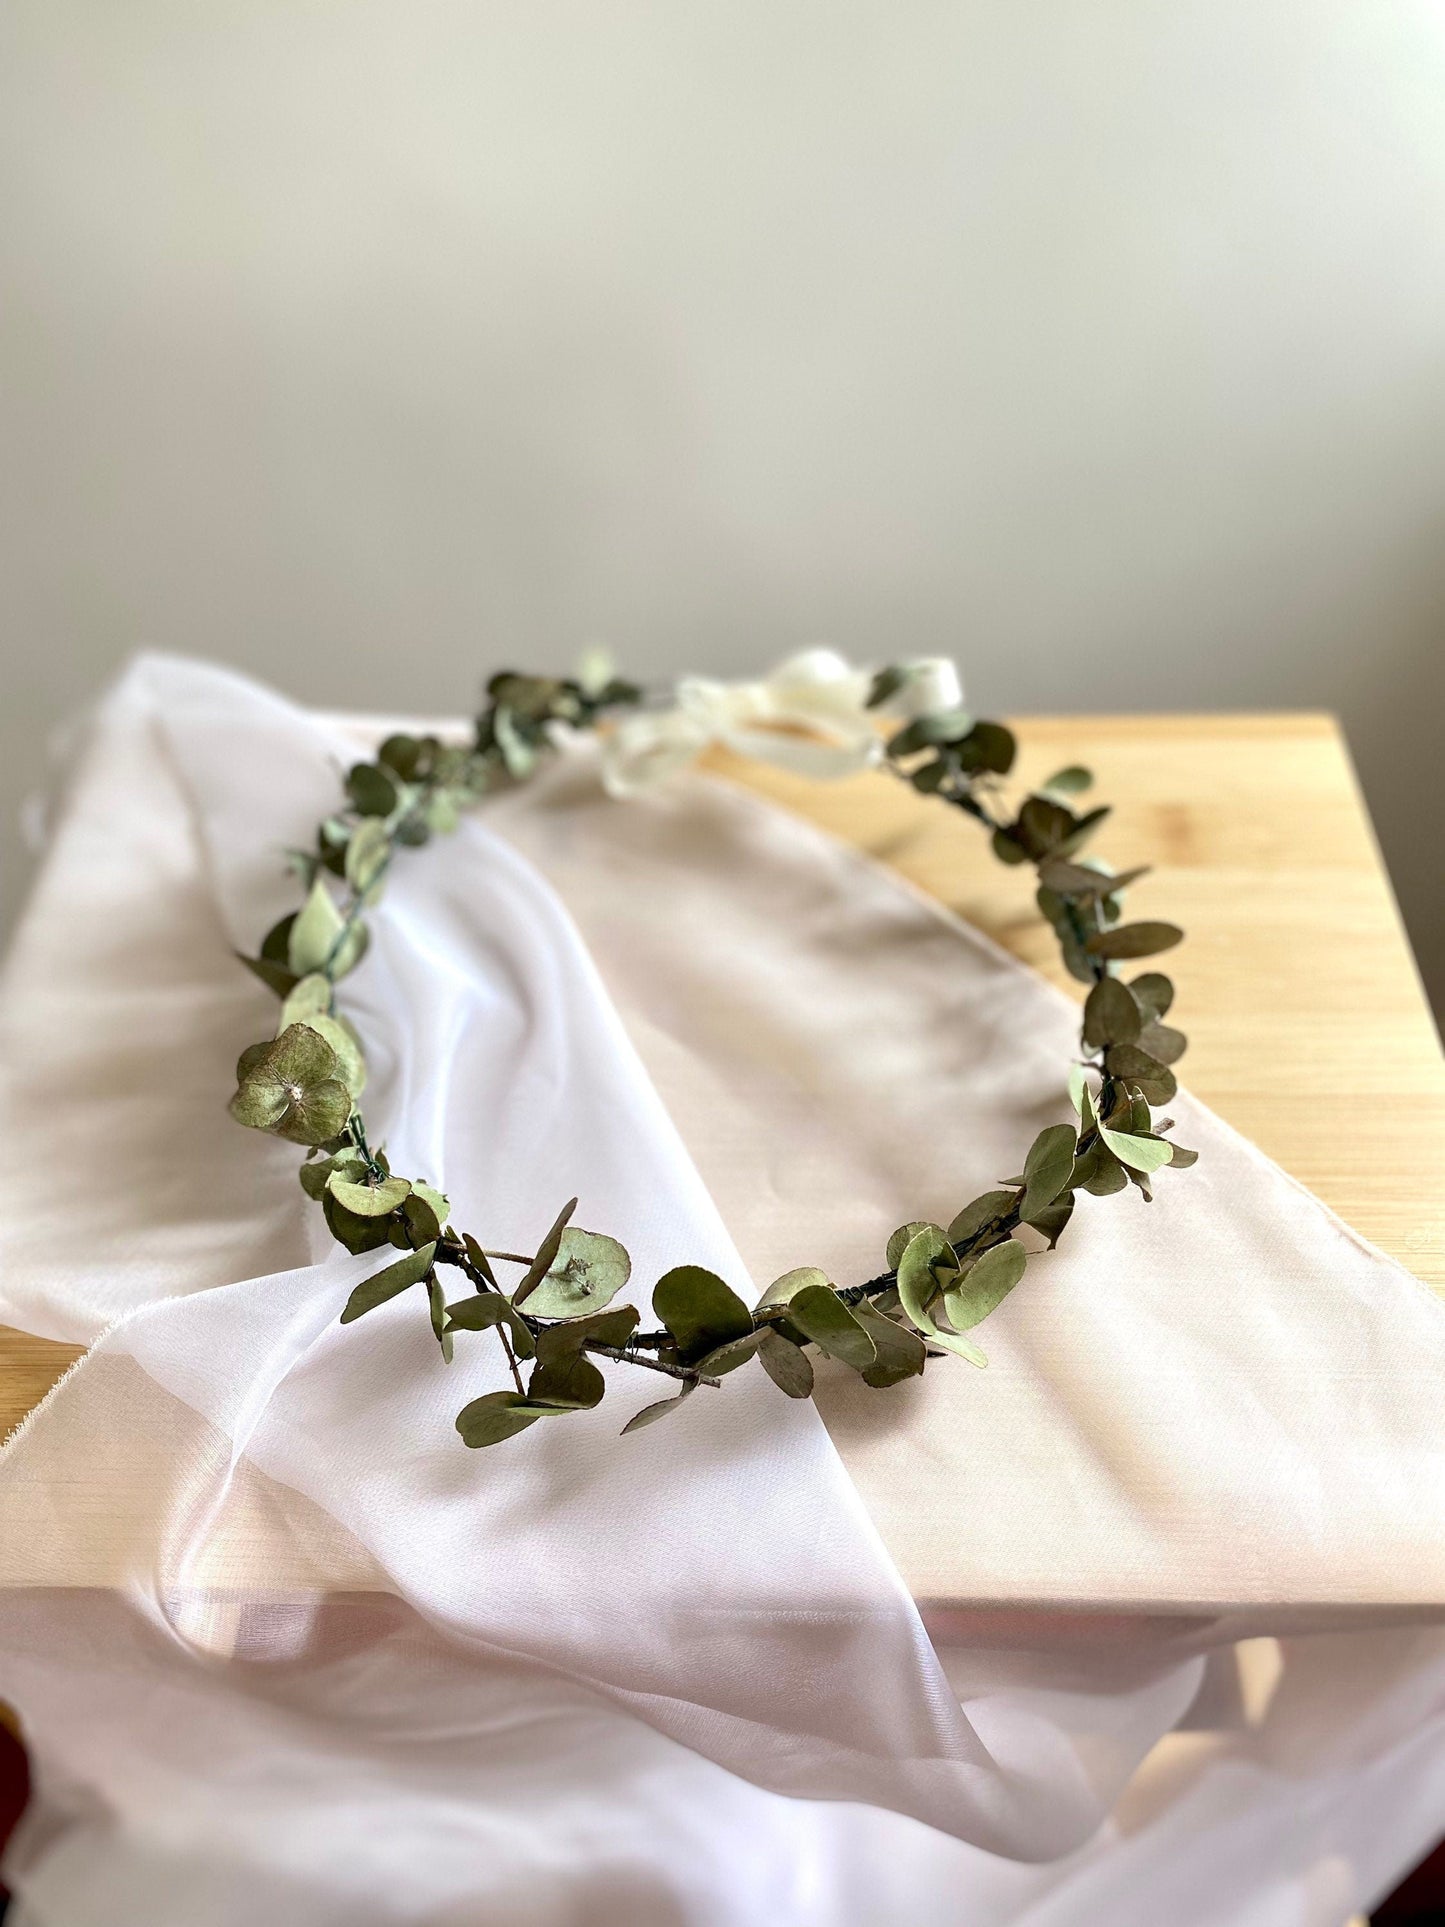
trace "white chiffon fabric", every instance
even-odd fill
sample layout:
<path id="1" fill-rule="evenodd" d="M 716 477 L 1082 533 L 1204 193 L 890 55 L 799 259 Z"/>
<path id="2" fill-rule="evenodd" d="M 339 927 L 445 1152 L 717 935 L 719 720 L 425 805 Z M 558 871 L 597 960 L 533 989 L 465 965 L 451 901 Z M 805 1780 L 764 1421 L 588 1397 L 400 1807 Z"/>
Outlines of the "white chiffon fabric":
<path id="1" fill-rule="evenodd" d="M 295 1181 L 296 1150 L 236 1129 L 223 1109 L 233 1058 L 276 1014 L 235 960 L 295 894 L 278 857 L 333 806 L 339 774 L 366 738 L 216 668 L 143 658 L 94 717 L 0 992 L 0 1116 L 6 1175 L 0 1320 L 92 1348 L 0 1456 L 0 1690 L 26 1723 L 37 1792 L 5 1859 L 21 1927 L 494 1922 L 827 1926 L 893 1922 L 1337 1927 L 1427 1845 L 1445 1806 L 1445 1468 L 1440 1445 L 1445 1319 L 1424 1291 L 1186 1098 L 1180 1123 L 1207 1156 L 1151 1213 L 1088 1212 L 989 1326 L 990 1372 L 947 1362 L 890 1395 L 830 1381 L 815 1412 L 748 1372 L 642 1434 L 617 1435 L 661 1381 L 617 1367 L 600 1410 L 474 1455 L 451 1427 L 463 1401 L 504 1381 L 488 1341 L 463 1342 L 445 1368 L 414 1292 L 343 1331 L 335 1316 L 369 1261 L 334 1248 Z M 602 798 L 589 755 L 571 751 L 552 775 L 400 864 L 347 997 L 373 1063 L 367 1110 L 398 1166 L 448 1190 L 458 1222 L 525 1249 L 575 1190 L 580 1221 L 628 1243 L 638 1304 L 670 1264 L 709 1263 L 747 1294 L 798 1261 L 861 1277 L 900 1218 L 956 1210 L 1060 1107 L 1070 1012 L 1062 999 L 882 873 L 796 821 L 704 777 L 627 805 Z"/>

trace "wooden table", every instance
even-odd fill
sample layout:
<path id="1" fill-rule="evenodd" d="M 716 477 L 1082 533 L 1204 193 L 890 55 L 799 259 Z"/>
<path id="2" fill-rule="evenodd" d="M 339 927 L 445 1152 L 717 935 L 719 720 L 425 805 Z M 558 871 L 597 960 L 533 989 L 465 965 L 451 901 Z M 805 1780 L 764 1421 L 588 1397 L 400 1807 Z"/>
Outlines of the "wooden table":
<path id="1" fill-rule="evenodd" d="M 1185 927 L 1190 941 L 1167 964 L 1190 1016 L 1189 1084 L 1194 1091 L 1365 1235 L 1445 1296 L 1445 1061 L 1343 740 L 1327 715 L 1033 718 L 1019 722 L 1022 778 L 1037 782 L 1067 762 L 1088 763 L 1115 814 L 1098 839 L 1098 850 L 1122 863 L 1149 862 L 1159 873 L 1157 899 Z M 869 775 L 838 784 L 810 784 L 768 767 L 718 759 L 728 772 L 892 865 L 1046 975 L 1066 985 L 1053 938 L 1032 902 L 1032 871 L 1008 871 L 991 858 L 981 837 L 960 836 L 953 816 L 901 785 Z M 0 1327 L 0 1428 L 7 1432 L 35 1405 L 78 1352 Z M 1362 1129 L 1366 1117 L 1389 1128 Z"/>

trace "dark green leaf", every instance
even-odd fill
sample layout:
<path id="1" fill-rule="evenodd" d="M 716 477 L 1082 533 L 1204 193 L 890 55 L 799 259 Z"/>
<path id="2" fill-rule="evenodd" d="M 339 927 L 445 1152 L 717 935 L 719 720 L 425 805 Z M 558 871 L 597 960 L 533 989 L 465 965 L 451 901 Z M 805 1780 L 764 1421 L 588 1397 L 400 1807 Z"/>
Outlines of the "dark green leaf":
<path id="1" fill-rule="evenodd" d="M 1054 854 L 1061 857 L 1069 857 L 1077 852 L 1111 813 L 1110 806 L 1100 806 L 1076 819 L 1070 831 L 1056 845 Z"/>
<path id="2" fill-rule="evenodd" d="M 346 1210 L 328 1190 L 322 1197 L 322 1208 L 329 1229 L 336 1240 L 356 1256 L 390 1243 L 390 1226 L 387 1219 L 362 1217 Z"/>
<path id="3" fill-rule="evenodd" d="M 427 1246 L 418 1251 L 408 1253 L 353 1289 L 340 1316 L 340 1323 L 349 1323 L 421 1281 L 430 1270 L 435 1252 L 435 1246 Z M 440 1316 L 440 1308 L 433 1308 L 434 1329 Z"/>
<path id="4" fill-rule="evenodd" d="M 434 1275 L 427 1280 L 430 1317 L 433 1331 L 438 1341 L 445 1363 L 451 1363 L 453 1358 L 453 1337 L 447 1326 L 444 1291 Z"/>
<path id="5" fill-rule="evenodd" d="M 758 1354 L 764 1369 L 776 1385 L 787 1395 L 794 1398 L 805 1398 L 811 1395 L 814 1384 L 814 1374 L 811 1360 L 799 1347 L 773 1330 L 764 1330 Z"/>
<path id="6" fill-rule="evenodd" d="M 1056 1246 L 1072 1216 L 1075 1200 L 1073 1190 L 1065 1190 L 1055 1201 L 1025 1221 L 1046 1238 L 1050 1249 Z"/>
<path id="7" fill-rule="evenodd" d="M 926 1362 L 926 1347 L 922 1338 L 910 1328 L 885 1317 L 865 1301 L 854 1308 L 854 1314 L 874 1344 L 876 1361 L 861 1372 L 864 1382 L 873 1388 L 882 1389 L 923 1373 Z"/>
<path id="8" fill-rule="evenodd" d="M 421 745 L 415 737 L 404 734 L 395 734 L 385 739 L 378 752 L 378 760 L 403 781 L 411 781 L 417 773 L 421 755 Z"/>
<path id="9" fill-rule="evenodd" d="M 1022 806 L 1014 834 L 1034 860 L 1059 852 L 1059 847 L 1076 826 L 1076 819 L 1072 811 L 1052 799 L 1035 795 L 1028 798 Z"/>
<path id="10" fill-rule="evenodd" d="M 1170 1168 L 1179 1169 L 1186 1169 L 1197 1163 L 1199 1159 L 1199 1152 L 1174 1143 L 1171 1148 Z"/>
<path id="11" fill-rule="evenodd" d="M 1138 1039 L 1142 1022 L 1140 1009 L 1129 987 L 1116 977 L 1107 975 L 1096 982 L 1085 1001 L 1083 1019 L 1083 1040 L 1091 1050 L 1109 1044 L 1130 1045 Z"/>
<path id="12" fill-rule="evenodd" d="M 896 1270 L 903 1253 L 909 1243 L 920 1231 L 928 1228 L 927 1221 L 912 1221 L 897 1229 L 889 1238 L 886 1249 L 886 1263 L 889 1270 Z"/>
<path id="13" fill-rule="evenodd" d="M 515 1391 L 500 1391 L 484 1395 L 466 1405 L 458 1415 L 455 1426 L 467 1447 L 479 1448 L 500 1442 L 515 1435 L 540 1418 L 561 1415 L 575 1408 L 534 1403 Z"/>
<path id="14" fill-rule="evenodd" d="M 1155 1020 L 1161 1020 L 1168 1012 L 1172 1004 L 1175 992 L 1173 982 L 1161 972 L 1147 972 L 1131 981 L 1130 988 L 1143 1010 Z"/>
<path id="15" fill-rule="evenodd" d="M 1093 780 L 1092 772 L 1084 766 L 1071 765 L 1053 773 L 1041 787 L 1046 790 L 1066 794 L 1079 793 L 1091 787 Z"/>
<path id="16" fill-rule="evenodd" d="M 1036 1138 L 1027 1156 L 1024 1169 L 1025 1191 L 1020 1213 L 1024 1219 L 1031 1220 L 1064 1190 L 1072 1173 L 1077 1136 L 1072 1125 L 1060 1124 L 1047 1127 Z"/>
<path id="17" fill-rule="evenodd" d="M 991 844 L 994 855 L 1001 861 L 1010 866 L 1020 865 L 1028 860 L 1029 852 L 1020 841 L 1007 830 L 1001 828 L 992 833 Z"/>
<path id="18" fill-rule="evenodd" d="M 488 1329 L 503 1323 L 510 1323 L 514 1315 L 508 1300 L 499 1293 L 485 1292 L 453 1303 L 446 1307 L 448 1320 L 453 1329 L 478 1331 Z"/>
<path id="19" fill-rule="evenodd" d="M 346 780 L 346 788 L 354 808 L 364 817 L 381 818 L 388 816 L 397 805 L 398 795 L 394 780 L 384 769 L 373 764 L 357 763 L 350 771 Z"/>
<path id="20" fill-rule="evenodd" d="M 1111 930 L 1099 932 L 1089 939 L 1087 947 L 1092 955 L 1111 959 L 1134 958 L 1153 954 L 1171 948 L 1182 940 L 1183 932 L 1175 925 L 1158 920 L 1121 925 Z"/>
<path id="21" fill-rule="evenodd" d="M 1012 733 L 1004 726 L 995 722 L 979 721 L 957 745 L 964 770 L 971 774 L 986 771 L 998 774 L 1007 774 L 1015 761 L 1016 744 Z"/>
<path id="22" fill-rule="evenodd" d="M 588 1409 L 600 1403 L 605 1391 L 605 1381 L 601 1372 L 578 1347 L 548 1346 L 549 1333 L 545 1332 L 538 1337 L 537 1362 L 527 1387 L 529 1400 Z"/>
<path id="23" fill-rule="evenodd" d="M 1177 1083 L 1172 1071 L 1149 1056 L 1145 1051 L 1134 1045 L 1120 1045 L 1109 1048 L 1105 1057 L 1105 1067 L 1109 1075 L 1136 1086 L 1150 1103 L 1166 1103 L 1176 1093 Z"/>

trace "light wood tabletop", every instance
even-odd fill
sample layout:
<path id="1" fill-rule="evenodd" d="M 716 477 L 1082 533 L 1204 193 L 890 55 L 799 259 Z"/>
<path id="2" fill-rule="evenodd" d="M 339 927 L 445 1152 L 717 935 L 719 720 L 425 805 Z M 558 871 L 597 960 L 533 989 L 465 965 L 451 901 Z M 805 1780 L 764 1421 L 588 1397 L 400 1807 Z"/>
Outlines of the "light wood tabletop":
<path id="1" fill-rule="evenodd" d="M 1190 941 L 1168 963 L 1190 1017 L 1189 1086 L 1375 1244 L 1445 1295 L 1445 1061 L 1342 737 L 1328 715 L 1255 715 L 1028 718 L 1019 722 L 1022 779 L 1037 782 L 1065 763 L 1089 764 L 1115 813 L 1098 840 L 1100 853 L 1156 867 L 1159 901 L 1185 927 Z M 1032 871 L 1006 869 L 993 860 L 982 837 L 960 836 L 955 818 L 904 786 L 873 775 L 817 785 L 768 768 L 719 757 L 727 772 L 888 863 L 1050 978 L 1067 985 L 1052 937 L 1032 902 Z M 0 1429 L 11 1430 L 78 1355 L 76 1349 L 0 1328 Z M 1392 1120 L 1388 1132 L 1360 1129 L 1363 1108 Z"/>

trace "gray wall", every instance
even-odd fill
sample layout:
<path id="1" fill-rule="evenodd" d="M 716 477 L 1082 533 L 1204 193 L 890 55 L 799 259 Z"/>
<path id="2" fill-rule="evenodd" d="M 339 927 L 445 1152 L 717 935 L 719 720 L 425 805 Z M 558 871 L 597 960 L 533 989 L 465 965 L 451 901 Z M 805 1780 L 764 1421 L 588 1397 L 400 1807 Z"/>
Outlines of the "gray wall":
<path id="1" fill-rule="evenodd" d="M 983 708 L 1333 706 L 1344 713 L 1427 970 L 1445 993 L 1445 899 L 1437 863 L 1445 574 L 1445 13 L 1439 0 L 962 0 L 962 4 L 487 0 L 10 0 L 0 14 L 0 780 L 8 902 L 18 893 L 17 799 L 43 776 L 43 735 L 140 643 L 242 663 L 308 699 L 463 709 L 487 665 L 561 662 L 599 635 L 634 669 L 749 668 L 819 637 L 865 656 L 954 650 Z"/>

